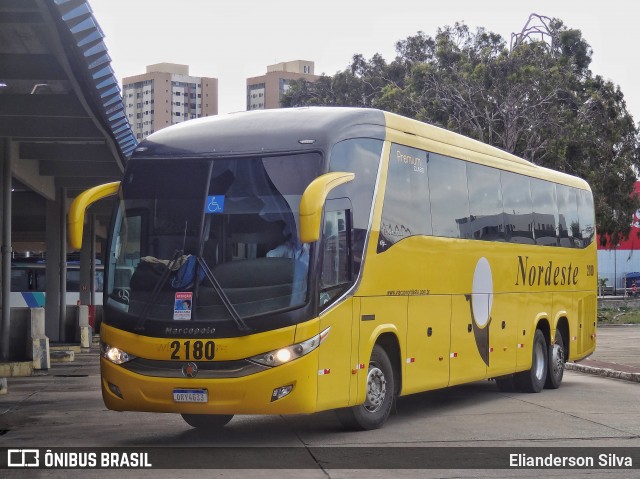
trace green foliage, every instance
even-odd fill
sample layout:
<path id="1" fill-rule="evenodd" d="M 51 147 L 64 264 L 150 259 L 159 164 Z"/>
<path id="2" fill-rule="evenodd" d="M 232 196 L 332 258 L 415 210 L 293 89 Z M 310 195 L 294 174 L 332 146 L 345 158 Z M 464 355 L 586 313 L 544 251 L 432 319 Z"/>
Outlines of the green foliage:
<path id="1" fill-rule="evenodd" d="M 640 310 L 627 307 L 622 307 L 618 308 L 600 308 L 597 314 L 598 324 L 640 324 Z"/>
<path id="2" fill-rule="evenodd" d="M 438 125 L 493 145 L 541 165 L 582 177 L 590 183 L 594 193 L 597 226 L 603 240 L 613 245 L 629 234 L 631 217 L 640 204 L 632 194 L 640 157 L 639 132 L 626 108 L 624 97 L 618 86 L 592 74 L 589 68 L 592 52 L 579 30 L 566 28 L 560 20 L 532 15 L 522 31 L 513 35 L 509 46 L 500 35 L 482 29 L 472 32 L 462 23 L 439 28 L 434 38 L 421 32 L 397 42 L 395 59 L 388 64 L 378 53 L 368 61 L 361 55 L 354 55 L 350 67 L 332 76 L 324 76 L 314 83 L 302 81 L 293 82 L 282 106 L 335 105 L 379 108 Z"/>

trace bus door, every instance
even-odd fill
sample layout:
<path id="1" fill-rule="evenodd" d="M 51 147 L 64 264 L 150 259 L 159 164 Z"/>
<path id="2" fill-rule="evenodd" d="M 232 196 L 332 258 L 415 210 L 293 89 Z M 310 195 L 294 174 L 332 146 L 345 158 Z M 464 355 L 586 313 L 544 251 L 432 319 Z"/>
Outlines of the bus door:
<path id="1" fill-rule="evenodd" d="M 321 266 L 319 292 L 320 320 L 320 332 L 330 328 L 327 339 L 319 350 L 318 379 L 318 409 L 326 409 L 345 406 L 355 400 L 351 391 L 352 383 L 355 384 L 354 365 L 356 361 L 354 357 L 357 351 L 358 333 L 353 324 L 354 310 L 359 304 L 351 297 L 343 297 L 354 281 L 352 250 L 351 203 L 347 198 L 328 199 L 325 206 L 324 223 L 321 239 Z"/>
<path id="2" fill-rule="evenodd" d="M 591 291 L 581 291 L 576 293 L 576 300 L 578 307 L 578 330 L 577 334 L 579 343 L 577 348 L 580 355 L 583 356 L 594 350 L 596 343 L 596 324 L 597 298 L 595 292 Z"/>

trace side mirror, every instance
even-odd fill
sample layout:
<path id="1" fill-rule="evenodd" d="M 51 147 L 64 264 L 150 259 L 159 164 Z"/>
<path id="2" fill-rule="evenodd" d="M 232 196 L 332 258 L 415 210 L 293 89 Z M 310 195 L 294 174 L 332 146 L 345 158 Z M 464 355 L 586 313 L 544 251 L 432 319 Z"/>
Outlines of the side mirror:
<path id="1" fill-rule="evenodd" d="M 299 218 L 300 216 L 300 241 L 303 243 L 311 243 L 317 241 L 320 237 L 322 212 L 325 201 L 330 191 L 340 185 L 353 180 L 355 177 L 355 173 L 341 172 L 331 172 L 318 177 L 308 185 L 300 201 Z"/>
<path id="2" fill-rule="evenodd" d="M 75 198 L 70 207 L 67 221 L 68 233 L 68 242 L 72 249 L 80 249 L 82 245 L 82 240 L 85 214 L 90 205 L 103 198 L 117 194 L 118 190 L 120 186 L 120 182 L 113 182 L 93 187 L 83 192 Z"/>

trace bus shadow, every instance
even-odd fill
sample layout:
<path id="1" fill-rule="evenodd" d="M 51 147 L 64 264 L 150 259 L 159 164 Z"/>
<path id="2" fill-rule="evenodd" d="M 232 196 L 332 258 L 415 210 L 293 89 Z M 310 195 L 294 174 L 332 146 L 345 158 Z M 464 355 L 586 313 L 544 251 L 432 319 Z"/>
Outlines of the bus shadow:
<path id="1" fill-rule="evenodd" d="M 161 447 L 170 446 L 235 447 L 298 447 L 318 445 L 356 445 L 383 442 L 405 430 L 407 426 L 420 428 L 422 423 L 427 431 L 429 424 L 442 424 L 447 421 L 446 417 L 481 416 L 495 422 L 496 416 L 510 414 L 520 406 L 512 406 L 514 400 L 530 398 L 530 394 L 521 392 L 501 393 L 493 381 L 480 381 L 472 383 L 405 396 L 397 399 L 389 419 L 382 431 L 346 431 L 333 410 L 307 415 L 281 415 L 277 416 L 243 415 L 235 416 L 228 425 L 220 429 L 207 431 L 190 427 L 177 414 L 169 414 L 161 435 L 150 433 L 126 439 L 124 445 L 140 445 Z M 561 388 L 571 388 L 578 385 L 566 380 Z M 545 391 L 541 394 L 551 394 L 555 391 Z"/>
<path id="2" fill-rule="evenodd" d="M 376 432 L 346 432 L 333 410 L 309 415 L 273 416 L 237 416 L 224 428 L 210 431 L 192 428 L 182 421 L 179 415 L 172 415 L 171 424 L 166 424 L 166 433 L 162 435 L 150 435 L 146 437 L 137 437 L 135 441 L 136 445 L 161 446 L 174 446 L 178 444 L 182 446 L 227 447 L 254 447 L 266 445 L 280 447 L 298 447 L 314 443 L 317 440 L 335 436 L 331 441 L 343 444 L 355 443 Z M 498 391 L 494 382 L 482 381 L 398 398 L 385 429 L 399 427 L 407 421 L 421 421 L 438 416 L 468 414 L 470 410 L 476 410 L 489 403 L 516 393 L 505 394 Z"/>
<path id="3" fill-rule="evenodd" d="M 480 381 L 472 383 L 424 392 L 398 398 L 396 402 L 395 413 L 403 415 L 442 414 L 454 410 L 459 410 L 467 406 L 479 405 L 485 402 L 491 402 L 496 400 L 496 394 L 503 394 L 498 391 L 497 387 L 493 381 Z"/>

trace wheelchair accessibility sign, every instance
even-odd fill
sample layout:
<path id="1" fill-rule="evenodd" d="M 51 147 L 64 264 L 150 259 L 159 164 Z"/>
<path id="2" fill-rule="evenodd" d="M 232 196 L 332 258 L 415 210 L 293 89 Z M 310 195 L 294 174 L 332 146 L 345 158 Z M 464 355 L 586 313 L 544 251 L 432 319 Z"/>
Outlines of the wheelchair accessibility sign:
<path id="1" fill-rule="evenodd" d="M 216 195 L 212 196 L 208 196 L 205 207 L 205 214 L 219 214 L 223 213 L 224 209 L 224 202 L 225 198 L 224 195 Z"/>

